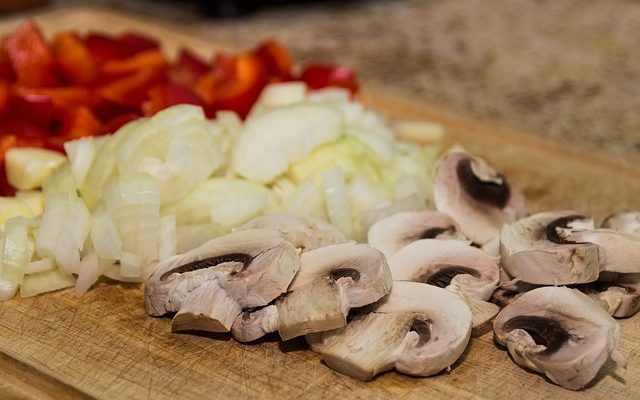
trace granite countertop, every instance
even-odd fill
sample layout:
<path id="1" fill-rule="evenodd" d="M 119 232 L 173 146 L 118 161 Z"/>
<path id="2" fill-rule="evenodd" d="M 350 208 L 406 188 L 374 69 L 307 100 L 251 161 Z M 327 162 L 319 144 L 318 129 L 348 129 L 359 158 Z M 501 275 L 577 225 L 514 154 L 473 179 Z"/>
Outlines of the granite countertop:
<path id="1" fill-rule="evenodd" d="M 203 16 L 190 2 L 135 0 L 100 0 L 92 3 L 165 18 L 175 23 L 182 23 L 217 41 L 248 48 L 265 37 L 277 37 L 302 61 L 322 60 L 349 65 L 358 71 L 364 84 L 386 87 L 447 110 L 496 125 L 535 135 L 543 135 L 573 146 L 580 146 L 633 164 L 640 160 L 640 51 L 637 44 L 640 37 L 640 2 L 629 0 L 407 0 L 388 1 L 383 0 L 299 3 L 266 7 L 240 19 L 218 20 Z M 58 0 L 51 3 L 51 7 L 87 3 L 73 0 Z"/>

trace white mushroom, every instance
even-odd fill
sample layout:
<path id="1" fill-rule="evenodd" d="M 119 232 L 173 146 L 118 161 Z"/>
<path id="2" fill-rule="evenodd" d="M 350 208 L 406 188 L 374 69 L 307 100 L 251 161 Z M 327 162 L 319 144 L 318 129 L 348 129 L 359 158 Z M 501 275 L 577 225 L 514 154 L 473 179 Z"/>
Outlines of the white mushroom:
<path id="1" fill-rule="evenodd" d="M 610 215 L 603 221 L 602 228 L 608 229 L 631 234 L 640 234 L 640 211 L 621 211 Z"/>
<path id="2" fill-rule="evenodd" d="M 256 229 L 233 233 L 208 241 L 199 247 L 184 254 L 166 258 L 152 267 L 152 272 L 145 286 L 145 310 L 149 315 L 160 316 L 170 312 L 177 312 L 174 318 L 172 330 L 196 329 L 217 332 L 229 331 L 238 314 L 245 308 L 264 306 L 286 291 L 300 266 L 299 252 L 275 230 Z"/>
<path id="3" fill-rule="evenodd" d="M 391 294 L 369 308 L 369 313 L 358 315 L 348 323 L 346 327 L 330 331 L 306 336 L 307 341 L 313 351 L 318 352 L 330 368 L 361 380 L 370 380 L 377 374 L 394 368 L 406 374 L 416 376 L 430 376 L 450 367 L 462 354 L 468 343 L 471 331 L 471 315 L 467 306 L 458 296 L 435 286 L 411 282 L 395 282 Z"/>
<path id="4" fill-rule="evenodd" d="M 236 231 L 260 228 L 265 228 L 278 230 L 282 235 L 296 247 L 303 251 L 307 251 L 334 244 L 343 243 L 347 241 L 346 237 L 335 227 L 322 219 L 313 216 L 300 214 L 286 213 L 288 214 L 275 214 L 257 217 L 236 229 Z"/>
<path id="5" fill-rule="evenodd" d="M 425 283 L 443 288 L 459 295 L 469 306 L 473 315 L 473 328 L 480 328 L 499 312 L 499 307 L 494 304 L 487 302 L 498 285 L 500 273 L 499 267 L 494 258 L 479 249 L 460 241 L 448 241 L 436 239 L 422 239 L 414 242 L 404 247 L 389 258 L 389 264 L 394 281 L 408 281 Z"/>
<path id="6" fill-rule="evenodd" d="M 611 357 L 614 361 L 624 364 L 624 358 L 616 349 L 620 334 L 618 324 L 611 316 L 588 297 L 576 289 L 571 289 L 564 287 L 542 287 L 523 294 L 502 310 L 495 319 L 494 330 L 496 341 L 507 348 L 517 365 L 543 373 L 554 382 L 568 389 L 577 390 L 584 388 L 595 376 L 607 359 Z"/>
<path id="7" fill-rule="evenodd" d="M 449 215 L 457 221 L 466 237 L 481 246 L 498 236 L 501 227 L 522 217 L 526 214 L 524 197 L 521 191 L 507 180 L 503 175 L 496 171 L 483 160 L 463 151 L 450 151 L 441 158 L 436 167 L 436 173 L 433 190 L 435 203 L 438 210 Z"/>
<path id="8" fill-rule="evenodd" d="M 409 211 L 398 213 L 378 221 L 368 230 L 368 243 L 383 252 L 387 258 L 388 258 L 403 247 L 415 241 L 422 239 L 441 239 L 466 240 L 466 238 L 460 231 L 458 224 L 449 216 L 443 213 L 435 211 Z"/>
<path id="9" fill-rule="evenodd" d="M 502 263 L 503 267 L 510 276 L 527 283 L 543 285 L 558 285 L 593 282 L 598 279 L 598 275 L 603 268 L 600 263 L 598 245 L 591 243 L 579 243 L 566 239 L 566 233 L 574 230 L 593 229 L 593 221 L 572 211 L 555 211 L 536 214 L 503 227 L 500 237 L 501 245 Z"/>
<path id="10" fill-rule="evenodd" d="M 629 317 L 637 313 L 640 308 L 640 274 L 620 274 L 616 280 L 608 282 L 598 281 L 590 284 L 582 285 L 578 288 L 604 307 L 611 316 L 618 318 L 624 318 Z"/>
<path id="11" fill-rule="evenodd" d="M 344 326 L 350 309 L 364 306 L 373 303 L 389 293 L 392 284 L 391 275 L 384 255 L 379 251 L 365 244 L 357 244 L 353 242 L 328 246 L 302 253 L 300 270 L 291 284 L 286 294 L 278 299 L 275 304 L 256 310 L 248 310 L 237 317 L 232 329 L 232 334 L 238 341 L 252 341 L 269 332 L 278 331 L 282 339 L 286 340 L 309 333 L 330 330 Z"/>

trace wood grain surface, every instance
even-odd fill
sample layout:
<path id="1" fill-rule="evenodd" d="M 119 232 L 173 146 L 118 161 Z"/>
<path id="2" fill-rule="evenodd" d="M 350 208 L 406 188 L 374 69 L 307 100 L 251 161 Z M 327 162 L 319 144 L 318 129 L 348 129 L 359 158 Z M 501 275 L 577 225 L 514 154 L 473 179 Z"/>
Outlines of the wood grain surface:
<path id="1" fill-rule="evenodd" d="M 472 339 L 468 348 L 451 370 L 430 378 L 418 379 L 391 372 L 365 383 L 335 373 L 324 365 L 318 356 L 308 350 L 302 339 L 281 343 L 273 336 L 252 345 L 237 344 L 226 335 L 170 333 L 170 319 L 148 317 L 143 310 L 143 295 L 139 286 L 102 282 L 79 300 L 68 290 L 28 299 L 16 299 L 0 304 L 0 399 L 59 399 L 80 398 L 125 399 L 280 398 L 402 399 L 513 399 L 629 399 L 640 394 L 640 318 L 621 320 L 623 337 L 619 347 L 628 360 L 627 371 L 616 370 L 609 361 L 589 388 L 581 392 L 571 392 L 549 383 L 543 376 L 525 371 L 513 363 L 506 352 L 495 344 L 491 333 Z M 391 94 L 369 89 L 363 94 L 367 102 L 393 116 L 438 121 L 447 127 L 449 143 L 458 142 L 490 159 L 523 187 L 532 210 L 555 208 L 574 208 L 601 218 L 609 211 L 622 208 L 640 208 L 640 170 L 560 147 L 540 139 L 504 131 L 451 115 L 420 103 L 419 99 L 401 99 Z M 184 44 L 207 55 L 219 47 L 214 41 L 182 28 L 117 14 L 98 9 L 71 9 L 35 17 L 47 34 L 63 29 L 91 29 L 108 31 L 134 29 L 160 37 L 169 52 Z M 11 30 L 21 21 L 0 22 L 0 31 Z"/>

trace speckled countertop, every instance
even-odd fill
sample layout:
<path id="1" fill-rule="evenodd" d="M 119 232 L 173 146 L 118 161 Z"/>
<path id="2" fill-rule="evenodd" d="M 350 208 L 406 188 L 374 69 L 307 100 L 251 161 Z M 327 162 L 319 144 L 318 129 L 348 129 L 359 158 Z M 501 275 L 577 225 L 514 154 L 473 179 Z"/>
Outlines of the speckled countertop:
<path id="1" fill-rule="evenodd" d="M 59 0 L 51 3 L 52 7 L 80 4 L 100 4 L 168 19 L 175 23 L 183 23 L 216 41 L 247 47 L 266 37 L 275 36 L 285 43 L 299 61 L 324 60 L 346 64 L 356 69 L 365 85 L 384 86 L 453 112 L 497 125 L 536 135 L 543 135 L 571 145 L 582 146 L 634 164 L 640 160 L 640 1 L 626 0 L 370 0 L 284 5 L 260 9 L 251 15 L 235 20 L 214 20 L 197 13 L 191 3 L 182 1 L 106 0 L 87 2 Z"/>

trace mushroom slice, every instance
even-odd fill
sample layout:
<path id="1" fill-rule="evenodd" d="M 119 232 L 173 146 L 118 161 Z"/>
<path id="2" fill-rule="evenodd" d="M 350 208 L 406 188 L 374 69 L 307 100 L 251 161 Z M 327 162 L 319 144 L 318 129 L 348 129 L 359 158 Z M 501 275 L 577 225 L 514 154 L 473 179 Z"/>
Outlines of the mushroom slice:
<path id="1" fill-rule="evenodd" d="M 494 304 L 487 302 L 498 285 L 500 274 L 499 266 L 493 258 L 480 249 L 470 246 L 464 242 L 433 239 L 423 239 L 412 243 L 402 248 L 389 259 L 389 264 L 394 281 L 408 281 L 425 283 L 443 288 L 459 295 L 469 306 L 473 315 L 473 328 L 480 328 L 494 317 L 499 311 L 499 307 Z"/>
<path id="2" fill-rule="evenodd" d="M 347 315 L 350 309 L 364 306 L 375 302 L 390 292 L 392 283 L 391 275 L 384 255 L 379 251 L 365 244 L 351 243 L 333 245 L 302 253 L 300 270 L 285 295 L 277 300 L 274 305 L 254 311 L 247 311 L 237 317 L 232 330 L 233 337 L 240 341 L 254 340 L 269 332 L 278 331 L 282 339 L 286 340 L 309 333 L 335 329 L 345 325 Z"/>
<path id="3" fill-rule="evenodd" d="M 522 294 L 528 291 L 535 289 L 539 286 L 520 281 L 512 277 L 501 267 L 500 274 L 500 279 L 499 286 L 492 295 L 491 301 L 501 307 L 505 307 Z"/>
<path id="4" fill-rule="evenodd" d="M 575 242 L 581 242 L 594 243 L 598 245 L 598 251 L 600 265 L 604 271 L 624 273 L 640 273 L 640 235 L 620 232 L 608 229 L 587 229 L 568 232 L 566 235 L 567 240 Z"/>
<path id="5" fill-rule="evenodd" d="M 471 331 L 471 313 L 465 303 L 457 296 L 450 292 L 434 286 L 412 282 L 395 282 L 390 295 L 368 308 L 369 313 L 358 315 L 342 328 L 326 332 L 307 335 L 306 339 L 312 350 L 320 354 L 329 367 L 337 371 L 364 381 L 372 379 L 375 375 L 394 368 L 406 374 L 416 376 L 430 376 L 450 367 L 462 354 L 468 343 Z"/>
<path id="6" fill-rule="evenodd" d="M 518 188 L 508 182 L 506 178 L 490 166 L 482 159 L 463 151 L 450 151 L 441 158 L 436 167 L 436 172 L 433 190 L 435 203 L 438 210 L 449 215 L 458 222 L 465 236 L 475 243 L 481 246 L 489 242 L 499 235 L 500 229 L 504 224 L 512 222 L 526 215 L 524 196 Z"/>
<path id="7" fill-rule="evenodd" d="M 614 361 L 624 364 L 624 358 L 616 349 L 619 339 L 619 325 L 609 314 L 579 290 L 562 287 L 542 287 L 523 294 L 500 312 L 494 323 L 495 339 L 502 345 L 507 347 L 517 365 L 543 373 L 554 382 L 567 389 L 576 390 L 582 389 L 594 378 L 601 367 L 610 356 Z"/>
<path id="8" fill-rule="evenodd" d="M 245 308 L 264 306 L 286 291 L 300 266 L 299 252 L 277 231 L 265 229 L 255 229 L 232 233 L 209 241 L 187 253 L 167 258 L 154 265 L 145 287 L 145 311 L 152 316 L 160 316 L 170 312 L 176 312 L 172 326 L 172 330 L 184 330 L 193 329 L 220 332 L 229 331 L 238 314 Z"/>
<path id="9" fill-rule="evenodd" d="M 640 234 L 640 211 L 621 211 L 610 215 L 603 221 L 602 228 L 608 229 L 631 234 Z"/>
<path id="10" fill-rule="evenodd" d="M 599 256 L 599 246 L 593 243 L 570 240 L 572 232 L 593 229 L 593 220 L 572 211 L 554 211 L 535 214 L 503 227 L 500 237 L 501 245 L 502 264 L 507 273 L 518 280 L 533 284 L 544 285 L 560 285 L 592 282 L 598 279 L 598 275 L 602 269 Z"/>
<path id="11" fill-rule="evenodd" d="M 460 231 L 458 224 L 449 216 L 443 213 L 435 211 L 409 211 L 405 212 L 400 212 L 386 218 L 380 220 L 370 227 L 368 234 L 368 243 L 383 252 L 388 259 L 395 253 L 403 247 L 415 241 L 422 239 L 441 239 L 466 240 L 466 238 Z"/>
<path id="12" fill-rule="evenodd" d="M 578 287 L 582 291 L 604 307 L 611 316 L 618 318 L 624 318 L 629 317 L 637 313 L 640 308 L 640 274 L 621 274 L 617 280 L 612 282 L 602 282 L 600 281 Z"/>
<path id="13" fill-rule="evenodd" d="M 257 217 L 236 229 L 237 231 L 242 230 L 261 228 L 265 228 L 278 230 L 284 237 L 303 252 L 330 245 L 347 242 L 347 238 L 335 227 L 322 219 L 312 216 L 300 214 L 286 213 L 288 214 L 277 214 Z"/>

